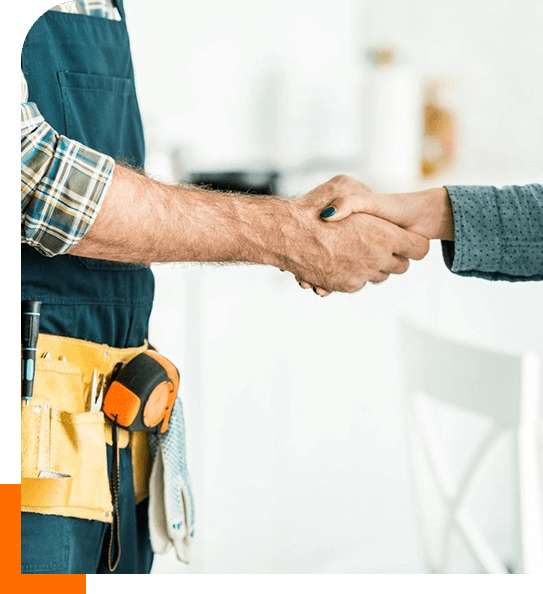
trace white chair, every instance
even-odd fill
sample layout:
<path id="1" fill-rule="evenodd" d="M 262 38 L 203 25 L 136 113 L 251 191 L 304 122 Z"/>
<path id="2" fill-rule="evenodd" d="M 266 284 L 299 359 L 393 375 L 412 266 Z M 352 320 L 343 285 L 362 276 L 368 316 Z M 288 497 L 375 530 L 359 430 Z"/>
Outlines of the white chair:
<path id="1" fill-rule="evenodd" d="M 401 372 L 407 407 L 407 429 L 412 487 L 422 555 L 428 571 L 434 573 L 448 573 L 451 567 L 452 537 L 456 530 L 484 571 L 490 573 L 509 573 L 508 569 L 485 537 L 467 507 L 468 500 L 476 487 L 489 455 L 502 436 L 509 433 L 512 437 L 514 466 L 512 482 L 514 509 L 512 538 L 518 543 L 515 570 L 521 573 L 543 573 L 543 540 L 541 471 L 540 415 L 539 358 L 530 352 L 519 355 L 496 352 L 451 340 L 424 330 L 406 320 L 399 321 Z M 489 418 L 490 427 L 480 441 L 460 474 L 460 479 L 455 479 L 440 446 L 440 437 L 423 412 L 429 400 Z M 425 493 L 421 478 L 424 469 L 443 504 L 445 522 L 435 524 L 423 502 Z"/>

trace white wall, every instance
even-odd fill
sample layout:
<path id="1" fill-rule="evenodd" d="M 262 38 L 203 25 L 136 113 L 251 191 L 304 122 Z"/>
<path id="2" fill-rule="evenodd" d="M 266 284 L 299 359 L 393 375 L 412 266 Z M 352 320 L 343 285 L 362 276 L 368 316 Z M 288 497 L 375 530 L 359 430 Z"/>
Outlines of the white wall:
<path id="1" fill-rule="evenodd" d="M 142 2 L 132 2 L 129 13 L 133 48 L 140 91 L 140 102 L 150 127 L 158 126 L 158 132 L 167 140 L 185 146 L 192 166 L 223 168 L 278 160 L 280 164 L 290 165 L 325 145 L 334 156 L 352 152 L 352 144 L 356 139 L 351 128 L 354 111 L 352 88 L 357 55 L 353 50 L 353 0 L 338 0 L 332 5 L 325 0 L 306 0 L 266 2 L 243 0 L 224 2 L 210 0 L 202 2 L 164 2 L 165 14 L 150 31 L 148 14 Z"/>
<path id="2" fill-rule="evenodd" d="M 186 569 L 168 556 L 156 560 L 156 572 L 258 573 L 263 572 L 422 572 L 411 512 L 403 430 L 401 390 L 397 369 L 395 319 L 402 313 L 455 337 L 510 350 L 533 349 L 543 357 L 542 283 L 494 283 L 456 277 L 445 270 L 437 242 L 426 260 L 413 264 L 408 274 L 350 296 L 336 295 L 324 300 L 301 290 L 286 273 L 254 267 L 157 267 L 157 303 L 153 317 L 152 340 L 178 361 L 183 373 L 191 459 L 197 497 L 198 533 L 193 564 Z M 252 3 L 244 0 L 187 2 L 162 1 L 166 15 L 152 24 L 144 2 L 132 0 L 127 6 L 140 100 L 149 140 L 151 172 L 168 174 L 156 147 L 183 147 L 186 167 L 221 168 L 275 164 L 292 167 L 316 156 L 348 160 L 365 146 L 359 137 L 360 53 L 375 43 L 393 43 L 416 74 L 450 77 L 454 82 L 459 134 L 458 164 L 439 180 L 415 183 L 500 184 L 541 181 L 543 170 L 543 37 L 543 3 L 536 0 L 509 1 L 461 0 L 299 0 Z M 508 536 L 505 453 L 499 451 L 493 475 L 475 508 L 490 539 L 506 555 L 512 552 Z M 321 169 L 310 176 L 290 174 L 282 184 L 285 195 L 301 194 L 338 171 Z M 451 428 L 469 444 L 473 437 L 472 426 L 457 424 Z M 457 571 L 477 571 L 477 565 L 459 553 Z M 346 172 L 365 177 L 363 159 Z M 387 188 L 386 180 L 377 180 L 377 187 Z"/>
<path id="3" fill-rule="evenodd" d="M 543 20 L 543 3 L 536 0 L 379 0 L 365 0 L 369 43 L 380 43 L 391 40 L 408 62 L 423 75 L 449 78 L 455 86 L 460 128 L 461 151 L 457 183 L 486 183 L 499 184 L 541 179 L 543 167 L 543 122 L 542 113 L 543 79 L 540 75 L 543 47 L 540 31 Z"/>

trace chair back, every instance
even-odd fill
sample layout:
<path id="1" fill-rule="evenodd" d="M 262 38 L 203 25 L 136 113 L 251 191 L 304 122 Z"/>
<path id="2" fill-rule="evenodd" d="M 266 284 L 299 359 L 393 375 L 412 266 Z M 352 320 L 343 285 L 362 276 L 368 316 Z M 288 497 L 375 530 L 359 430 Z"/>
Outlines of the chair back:
<path id="1" fill-rule="evenodd" d="M 505 435 L 513 435 L 513 463 L 511 487 L 515 503 L 513 536 L 518 544 L 518 564 L 515 569 L 524 573 L 543 572 L 542 498 L 539 441 L 540 420 L 539 358 L 531 353 L 506 353 L 452 340 L 402 319 L 399 324 L 401 375 L 406 398 L 407 437 L 414 502 L 423 557 L 430 572 L 447 572 L 452 560 L 452 536 L 456 531 L 485 571 L 491 573 L 507 573 L 511 571 L 492 548 L 466 506 L 487 468 L 491 453 Z M 438 431 L 427 414 L 429 401 L 440 402 L 453 408 L 487 418 L 486 429 L 459 476 L 454 477 Z M 444 519 L 437 531 L 434 510 L 423 502 L 428 483 L 422 480 L 423 472 L 429 477 L 445 510 Z"/>

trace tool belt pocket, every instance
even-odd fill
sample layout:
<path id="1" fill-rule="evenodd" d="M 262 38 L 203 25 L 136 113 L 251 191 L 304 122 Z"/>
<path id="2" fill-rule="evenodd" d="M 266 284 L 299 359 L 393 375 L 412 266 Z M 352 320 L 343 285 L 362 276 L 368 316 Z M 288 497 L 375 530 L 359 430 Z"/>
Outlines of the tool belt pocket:
<path id="1" fill-rule="evenodd" d="M 22 405 L 21 510 L 29 512 L 59 515 L 111 522 L 112 508 L 107 466 L 107 456 L 105 434 L 105 418 L 102 412 L 85 412 L 85 396 L 82 377 L 78 367 L 61 361 L 37 360 L 36 365 L 36 381 L 33 398 L 28 405 Z"/>

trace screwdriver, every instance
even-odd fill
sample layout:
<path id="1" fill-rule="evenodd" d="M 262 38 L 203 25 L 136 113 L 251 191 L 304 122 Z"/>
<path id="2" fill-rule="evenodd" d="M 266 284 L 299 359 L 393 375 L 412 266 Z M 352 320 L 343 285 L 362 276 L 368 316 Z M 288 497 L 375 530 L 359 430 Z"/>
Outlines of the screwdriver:
<path id="1" fill-rule="evenodd" d="M 22 301 L 21 305 L 22 321 L 21 327 L 22 347 L 22 399 L 27 405 L 33 395 L 33 389 L 35 373 L 36 350 L 39 331 L 41 302 L 37 301 Z"/>

